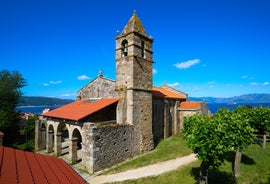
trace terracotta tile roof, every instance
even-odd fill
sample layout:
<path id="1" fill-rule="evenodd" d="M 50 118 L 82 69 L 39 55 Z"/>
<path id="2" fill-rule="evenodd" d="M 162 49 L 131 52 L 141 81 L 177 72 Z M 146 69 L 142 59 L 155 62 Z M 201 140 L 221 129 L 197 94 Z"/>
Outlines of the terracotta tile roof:
<path id="1" fill-rule="evenodd" d="M 153 87 L 152 90 L 152 94 L 154 98 L 164 98 L 179 99 L 187 99 L 183 96 L 181 96 L 177 94 L 163 88 L 161 88 Z"/>
<path id="2" fill-rule="evenodd" d="M 58 108 L 50 111 L 43 114 L 43 116 L 49 117 L 53 117 L 58 118 L 72 120 L 77 121 L 86 117 L 104 108 L 117 102 L 119 100 L 116 98 L 106 98 L 95 101 L 83 100 L 79 100 L 74 102 Z"/>
<path id="3" fill-rule="evenodd" d="M 180 108 L 185 109 L 198 109 L 200 107 L 201 103 L 202 102 L 181 102 L 180 104 Z"/>
<path id="4" fill-rule="evenodd" d="M 7 147 L 0 146 L 0 183 L 13 184 L 17 183 L 19 184 L 23 184 L 40 183 L 44 184 L 49 183 L 64 183 L 62 184 L 69 183 L 88 183 L 76 173 L 63 159 L 35 153 L 19 150 Z"/>

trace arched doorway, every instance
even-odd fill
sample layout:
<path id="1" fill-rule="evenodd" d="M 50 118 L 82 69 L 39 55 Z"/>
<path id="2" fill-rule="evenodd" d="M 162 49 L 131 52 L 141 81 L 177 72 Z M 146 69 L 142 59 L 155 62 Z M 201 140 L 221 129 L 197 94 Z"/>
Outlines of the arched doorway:
<path id="1" fill-rule="evenodd" d="M 70 159 L 71 163 L 73 163 L 81 161 L 82 157 L 82 137 L 80 131 L 76 128 L 75 127 L 72 133 L 72 136 L 70 144 Z"/>
<path id="2" fill-rule="evenodd" d="M 56 148 L 55 155 L 57 156 L 64 155 L 69 153 L 69 135 L 68 128 L 64 122 L 60 122 L 57 127 L 56 142 L 57 146 L 56 144 Z"/>
<path id="3" fill-rule="evenodd" d="M 46 148 L 47 137 L 46 134 L 46 127 L 45 123 L 41 123 L 40 130 L 39 129 L 41 138 L 40 148 L 38 149 L 42 150 L 45 150 Z"/>
<path id="4" fill-rule="evenodd" d="M 48 127 L 47 136 L 46 135 L 47 139 L 46 144 L 46 149 L 47 153 L 50 153 L 54 151 L 53 149 L 54 147 L 54 129 L 52 124 L 51 123 Z"/>

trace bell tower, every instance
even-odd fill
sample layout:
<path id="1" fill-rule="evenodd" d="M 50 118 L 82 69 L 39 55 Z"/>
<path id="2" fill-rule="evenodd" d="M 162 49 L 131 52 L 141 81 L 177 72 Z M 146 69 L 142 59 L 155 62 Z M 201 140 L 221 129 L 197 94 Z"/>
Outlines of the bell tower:
<path id="1" fill-rule="evenodd" d="M 120 34 L 116 36 L 116 89 L 119 93 L 119 99 L 117 109 L 117 124 L 129 124 L 134 126 L 134 130 L 133 134 L 134 140 L 134 154 L 146 152 L 153 149 L 152 119 L 152 63 L 153 65 L 152 56 L 152 47 L 153 39 L 148 36 L 140 20 L 137 16 L 135 10 L 132 16 Z"/>

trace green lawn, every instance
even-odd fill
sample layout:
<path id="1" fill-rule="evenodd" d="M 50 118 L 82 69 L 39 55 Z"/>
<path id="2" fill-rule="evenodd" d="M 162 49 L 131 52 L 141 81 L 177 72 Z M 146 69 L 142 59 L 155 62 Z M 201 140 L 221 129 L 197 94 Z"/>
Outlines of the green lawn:
<path id="1" fill-rule="evenodd" d="M 270 143 L 267 143 L 267 146 L 265 150 L 262 149 L 260 145 L 255 144 L 251 146 L 243 152 L 241 167 L 241 175 L 237 178 L 232 177 L 232 165 L 231 163 L 234 158 L 234 154 L 235 153 L 231 152 L 226 155 L 226 159 L 223 165 L 217 170 L 210 169 L 209 174 L 209 184 L 270 184 Z M 160 184 L 166 183 L 173 184 L 189 184 L 198 183 L 200 161 L 196 161 L 188 165 L 181 167 L 177 170 L 170 172 L 164 174 L 159 176 L 153 177 L 149 177 L 137 180 L 131 180 L 123 182 L 117 182 L 115 183 L 127 184 L 131 183 L 140 184 L 153 184 L 151 183 Z M 168 141 L 174 140 L 183 138 L 177 136 Z M 142 161 L 144 158 L 137 158 Z M 158 155 L 154 157 L 157 159 Z M 162 144 L 166 142 L 165 140 Z M 137 167 L 136 165 L 132 167 Z"/>
<path id="2" fill-rule="evenodd" d="M 148 154 L 141 156 L 140 156 L 122 164 L 121 164 L 114 169 L 107 172 L 106 173 L 106 174 L 110 174 L 120 172 L 131 169 L 132 168 L 136 168 L 168 160 L 173 159 L 191 154 L 192 150 L 188 148 L 183 137 L 184 136 L 177 134 L 179 135 L 175 135 L 170 138 L 166 140 L 162 140 L 158 145 L 154 151 Z"/>

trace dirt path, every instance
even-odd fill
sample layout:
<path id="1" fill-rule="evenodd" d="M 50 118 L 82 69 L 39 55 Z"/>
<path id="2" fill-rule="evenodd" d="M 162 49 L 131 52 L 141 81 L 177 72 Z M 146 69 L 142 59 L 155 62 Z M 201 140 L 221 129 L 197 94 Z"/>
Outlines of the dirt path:
<path id="1" fill-rule="evenodd" d="M 167 161 L 151 165 L 136 169 L 134 169 L 119 173 L 108 175 L 103 175 L 94 177 L 89 180 L 90 184 L 101 184 L 111 182 L 122 181 L 126 180 L 142 178 L 143 177 L 154 176 L 162 174 L 170 171 L 175 170 L 179 167 L 190 163 L 196 160 L 195 154 L 190 154 L 190 155 Z"/>

